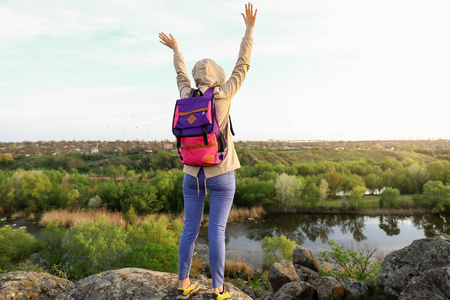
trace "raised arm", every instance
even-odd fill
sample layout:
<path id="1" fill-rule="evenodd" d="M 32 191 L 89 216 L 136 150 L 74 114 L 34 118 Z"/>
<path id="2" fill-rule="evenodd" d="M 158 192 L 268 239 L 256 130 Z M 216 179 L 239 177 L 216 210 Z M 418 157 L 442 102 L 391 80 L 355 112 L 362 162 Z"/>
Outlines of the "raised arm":
<path id="1" fill-rule="evenodd" d="M 245 24 L 246 24 L 246 29 L 245 36 L 250 37 L 252 37 L 253 29 L 255 25 L 257 10 L 256 8 L 254 14 L 253 11 L 253 4 L 249 3 L 245 5 L 245 16 L 242 12 L 241 15 L 243 16 Z"/>
<path id="2" fill-rule="evenodd" d="M 183 57 L 179 50 L 178 45 L 176 40 L 171 34 L 167 35 L 164 32 L 159 33 L 160 42 L 164 45 L 172 49 L 174 53 L 174 65 L 177 75 L 177 83 L 181 98 L 186 98 L 192 90 L 190 81 L 184 61 Z"/>
<path id="3" fill-rule="evenodd" d="M 172 49 L 174 52 L 178 52 L 179 51 L 177 42 L 176 41 L 174 37 L 169 33 L 169 35 L 168 37 L 165 33 L 161 32 L 162 33 L 159 33 L 160 42 L 164 45 Z"/>
<path id="4" fill-rule="evenodd" d="M 245 33 L 244 37 L 241 42 L 240 47 L 238 58 L 232 73 L 230 77 L 224 85 L 220 87 L 217 93 L 217 99 L 222 98 L 232 98 L 241 86 L 245 78 L 246 73 L 250 67 L 250 59 L 253 42 L 252 36 L 253 32 L 253 29 L 255 25 L 257 10 L 253 11 L 253 5 L 249 3 L 245 5 L 245 13 L 240 14 L 243 16 L 246 27 Z"/>

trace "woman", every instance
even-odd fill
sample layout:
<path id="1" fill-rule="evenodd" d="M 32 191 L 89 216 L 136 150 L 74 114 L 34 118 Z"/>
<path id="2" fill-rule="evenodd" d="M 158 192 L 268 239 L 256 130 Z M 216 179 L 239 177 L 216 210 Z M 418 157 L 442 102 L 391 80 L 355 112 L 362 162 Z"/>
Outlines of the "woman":
<path id="1" fill-rule="evenodd" d="M 202 167 L 184 165 L 185 176 L 183 185 L 185 216 L 184 225 L 179 244 L 179 275 L 180 285 L 178 299 L 187 299 L 199 289 L 199 283 L 190 283 L 189 274 L 193 252 L 201 221 L 206 193 L 200 191 L 210 190 L 210 206 L 208 232 L 209 238 L 209 260 L 211 268 L 214 300 L 232 299 L 223 283 L 225 258 L 225 230 L 228 217 L 232 204 L 235 191 L 235 183 L 234 170 L 241 167 L 234 147 L 228 123 L 231 100 L 242 84 L 248 70 L 252 46 L 252 36 L 257 10 L 253 11 L 253 5 L 249 3 L 245 5 L 245 14 L 241 14 L 244 19 L 246 30 L 240 46 L 239 56 L 231 76 L 227 81 L 224 70 L 211 59 L 204 59 L 197 62 L 192 71 L 196 86 L 203 93 L 210 88 L 214 88 L 214 98 L 216 102 L 216 106 L 220 129 L 228 141 L 228 154 L 220 164 L 214 166 Z M 187 98 L 193 90 L 189 79 L 184 61 L 174 37 L 170 34 L 159 33 L 160 42 L 173 50 L 174 54 L 174 64 L 177 75 L 177 82 L 181 98 Z"/>

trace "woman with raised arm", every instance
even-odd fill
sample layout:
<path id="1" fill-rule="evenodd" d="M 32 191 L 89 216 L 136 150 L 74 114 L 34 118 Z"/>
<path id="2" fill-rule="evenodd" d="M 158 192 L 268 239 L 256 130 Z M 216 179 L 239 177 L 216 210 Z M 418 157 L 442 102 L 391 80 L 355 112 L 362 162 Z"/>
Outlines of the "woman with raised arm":
<path id="1" fill-rule="evenodd" d="M 220 130 L 228 140 L 228 153 L 220 164 L 206 167 L 184 165 L 185 175 L 183 185 L 185 218 L 179 245 L 179 274 L 180 286 L 177 299 L 187 299 L 199 289 L 199 283 L 190 283 L 189 274 L 195 242 L 199 231 L 207 187 L 210 191 L 210 205 L 208 230 L 209 242 L 209 259 L 212 275 L 213 297 L 220 300 L 232 299 L 231 294 L 223 283 L 225 259 L 225 230 L 235 191 L 235 181 L 234 170 L 241 167 L 234 147 L 228 123 L 231 100 L 242 84 L 249 67 L 250 58 L 252 47 L 252 36 L 257 10 L 253 11 L 253 5 L 249 3 L 245 5 L 245 14 L 242 13 L 246 27 L 245 34 L 241 42 L 238 59 L 231 75 L 227 81 L 225 71 L 211 59 L 204 59 L 197 62 L 192 70 L 192 74 L 197 88 L 203 93 L 210 88 L 214 88 L 213 96 L 215 100 Z M 173 50 L 174 54 L 174 64 L 177 75 L 177 83 L 181 98 L 187 98 L 193 90 L 184 61 L 174 37 L 170 34 L 159 33 L 160 42 Z"/>

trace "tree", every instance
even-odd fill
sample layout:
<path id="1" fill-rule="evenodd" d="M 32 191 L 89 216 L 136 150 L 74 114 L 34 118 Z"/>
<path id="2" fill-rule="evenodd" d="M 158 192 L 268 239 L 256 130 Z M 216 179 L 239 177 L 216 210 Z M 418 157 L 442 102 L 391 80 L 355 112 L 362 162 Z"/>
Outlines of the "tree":
<path id="1" fill-rule="evenodd" d="M 7 153 L 0 153 L 0 166 L 2 165 L 6 166 L 13 162 L 14 160 L 11 154 Z"/>
<path id="2" fill-rule="evenodd" d="M 270 237 L 265 237 L 261 244 L 263 251 L 263 268 L 269 268 L 273 263 L 278 262 L 284 259 L 292 259 L 294 250 L 297 245 L 295 241 L 290 240 L 284 235 L 280 236 Z"/>
<path id="3" fill-rule="evenodd" d="M 50 193 L 52 186 L 49 178 L 44 174 L 40 174 L 36 172 L 26 172 L 22 170 L 17 170 L 14 174 L 12 178 L 12 183 L 15 190 L 16 209 L 24 209 L 29 212 L 33 212 L 41 210 L 44 203 L 48 197 Z"/>
<path id="4" fill-rule="evenodd" d="M 344 177 L 340 173 L 334 172 L 328 172 L 325 174 L 325 178 L 328 183 L 328 184 L 330 191 L 330 198 L 333 198 L 336 194 L 337 191 L 341 188 L 344 181 Z"/>
<path id="5" fill-rule="evenodd" d="M 304 184 L 303 178 L 285 174 L 286 173 L 282 173 L 278 178 L 275 184 L 275 193 L 277 201 L 281 209 L 285 211 L 290 211 L 295 210 L 295 207 L 300 205 L 299 201 L 300 199 L 300 194 Z"/>
<path id="6" fill-rule="evenodd" d="M 426 166 L 430 174 L 430 179 L 433 181 L 440 181 L 444 184 L 448 183 L 450 179 L 450 162 L 441 160 L 442 161 L 436 161 L 431 163 Z"/>
<path id="7" fill-rule="evenodd" d="M 324 179 L 323 178 L 320 180 L 319 187 L 319 198 L 321 202 L 322 207 L 326 207 L 326 200 L 328 196 L 328 182 Z"/>
<path id="8" fill-rule="evenodd" d="M 375 191 L 376 190 L 380 188 L 379 181 L 380 183 L 380 178 L 376 174 L 370 173 L 372 174 L 368 174 L 364 179 L 365 186 L 366 186 L 369 191 L 373 194 Z"/>
<path id="9" fill-rule="evenodd" d="M 342 188 L 344 192 L 351 192 L 355 187 L 362 186 L 366 187 L 365 186 L 364 180 L 359 176 L 355 174 L 351 174 L 350 176 L 346 176 L 342 185 Z"/>
<path id="10" fill-rule="evenodd" d="M 397 206 L 398 204 L 398 198 L 400 195 L 400 191 L 397 189 L 390 187 L 388 187 L 380 194 L 379 203 L 380 208 L 386 207 L 393 208 Z"/>
<path id="11" fill-rule="evenodd" d="M 317 187 L 315 183 L 310 183 L 305 187 L 303 197 L 308 205 L 309 203 L 310 208 L 314 208 L 317 206 L 319 199 L 320 195 L 320 191 L 318 187 Z"/>
<path id="12" fill-rule="evenodd" d="M 424 186 L 423 192 L 423 196 L 425 203 L 432 207 L 433 207 L 433 213 L 437 213 L 443 211 L 450 206 L 450 186 L 445 186 L 442 182 L 438 181 L 428 181 Z"/>
<path id="13" fill-rule="evenodd" d="M 357 186 L 353 188 L 349 196 L 348 195 L 348 200 L 350 208 L 350 209 L 355 210 L 360 206 L 361 200 L 363 197 L 365 193 L 366 189 L 366 187 L 362 186 Z"/>

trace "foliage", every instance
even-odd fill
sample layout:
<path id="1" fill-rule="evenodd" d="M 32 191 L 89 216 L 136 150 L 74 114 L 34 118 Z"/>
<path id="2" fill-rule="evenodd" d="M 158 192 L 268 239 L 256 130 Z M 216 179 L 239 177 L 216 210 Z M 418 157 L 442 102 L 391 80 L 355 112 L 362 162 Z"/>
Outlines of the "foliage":
<path id="1" fill-rule="evenodd" d="M 344 248 L 343 246 L 336 244 L 332 239 L 328 243 L 331 247 L 331 251 L 321 251 L 319 260 L 322 264 L 321 273 L 325 275 L 337 275 L 342 279 L 349 278 L 353 278 L 357 280 L 369 282 L 375 282 L 377 275 L 382 263 L 370 261 L 378 250 L 375 248 L 371 248 L 367 245 L 355 249 L 351 248 Z M 330 270 L 327 267 L 330 263 L 332 266 Z"/>
<path id="2" fill-rule="evenodd" d="M 323 177 L 320 181 L 319 186 L 319 197 L 321 204 L 322 207 L 327 207 L 328 205 L 326 201 L 328 196 L 328 183 Z"/>
<path id="3" fill-rule="evenodd" d="M 139 226 L 128 226 L 128 244 L 132 246 L 143 245 L 143 244 L 152 243 L 168 247 L 177 245 L 179 238 L 181 234 L 182 226 L 180 226 L 179 221 L 174 221 L 171 227 L 168 220 L 165 216 L 161 216 L 157 219 L 156 215 L 151 215 Z"/>
<path id="4" fill-rule="evenodd" d="M 59 220 L 55 220 L 52 222 L 47 224 L 45 228 L 40 231 L 41 237 L 39 242 L 40 250 L 41 248 L 40 255 L 48 262 L 46 263 L 50 266 L 57 264 L 62 264 L 64 261 L 64 256 L 65 252 L 63 248 L 63 241 L 68 231 L 63 227 L 58 227 Z"/>
<path id="5" fill-rule="evenodd" d="M 0 228 L 0 269 L 6 269 L 10 267 L 15 264 L 28 259 L 31 255 L 36 249 L 36 239 L 32 235 L 27 233 L 24 229 L 13 230 L 11 226 L 5 226 Z"/>
<path id="6" fill-rule="evenodd" d="M 314 208 L 318 206 L 318 203 L 320 199 L 320 190 L 316 185 L 315 183 L 309 183 L 304 189 L 303 198 L 307 204 L 310 208 Z"/>
<path id="7" fill-rule="evenodd" d="M 169 246 L 161 245 L 153 243 L 147 243 L 133 248 L 133 249 L 126 253 L 124 257 L 120 259 L 121 263 L 120 262 L 121 267 L 135 267 L 158 271 L 174 273 L 178 273 L 178 248 L 175 246 Z"/>
<path id="8" fill-rule="evenodd" d="M 102 201 L 100 196 L 99 195 L 95 195 L 95 196 L 90 198 L 88 204 L 88 208 L 94 209 L 99 208 L 102 206 Z"/>
<path id="9" fill-rule="evenodd" d="M 273 263 L 278 262 L 284 259 L 292 259 L 294 250 L 297 245 L 295 241 L 290 240 L 283 235 L 279 236 L 271 237 L 265 237 L 261 244 L 263 251 L 263 268 L 268 269 Z"/>
<path id="10" fill-rule="evenodd" d="M 104 217 L 82 225 L 75 225 L 71 230 L 70 234 L 67 234 L 64 241 L 64 248 L 67 253 L 67 264 L 73 267 L 70 271 L 71 277 L 83 277 L 113 268 L 118 257 L 124 253 L 128 248 L 127 242 L 128 234 L 124 228 L 113 224 L 108 224 L 106 218 Z"/>
<path id="11" fill-rule="evenodd" d="M 439 181 L 429 181 L 424 185 L 423 192 L 423 201 L 429 206 L 433 208 L 433 213 L 443 212 L 446 208 L 450 207 L 450 185 L 445 185 Z"/>
<path id="12" fill-rule="evenodd" d="M 256 206 L 261 204 L 267 207 L 273 206 L 277 203 L 273 200 L 275 197 L 275 191 L 273 181 L 267 182 L 268 181 L 237 180 L 237 188 L 235 196 L 234 203 L 238 206 Z"/>
<path id="13" fill-rule="evenodd" d="M 337 192 L 341 189 L 344 181 L 344 177 L 342 174 L 335 172 L 328 172 L 325 174 L 325 178 L 328 184 L 328 185 L 330 192 L 330 196 L 331 198 L 335 196 Z"/>
<path id="14" fill-rule="evenodd" d="M 175 153 L 169 152 L 154 153 L 150 155 L 132 154 L 130 144 L 123 143 L 124 154 L 128 152 L 129 156 L 121 156 L 104 153 L 96 155 L 69 155 L 45 157 L 17 157 L 0 166 L 5 171 L 0 173 L 0 209 L 5 213 L 10 213 L 20 210 L 31 212 L 39 212 L 62 208 L 75 209 L 100 206 L 112 211 L 128 212 L 132 205 L 137 214 L 160 212 L 182 212 L 183 206 L 182 185 L 184 174 L 180 169 L 181 164 Z M 436 157 L 413 152 L 373 150 L 355 151 L 350 150 L 266 151 L 251 150 L 247 149 L 240 155 L 242 167 L 236 171 L 237 185 L 235 205 L 239 207 L 250 207 L 262 204 L 265 208 L 289 211 L 320 206 L 325 207 L 330 206 L 330 201 L 325 201 L 326 197 L 333 198 L 340 190 L 348 194 L 357 186 L 365 186 L 372 192 L 387 187 L 397 189 L 403 194 L 414 194 L 423 193 L 423 185 L 429 181 L 441 181 L 445 186 L 450 180 L 450 162 L 445 160 L 449 155 L 447 149 L 435 150 Z M 417 204 L 432 208 L 425 200 L 421 199 Z M 248 147 L 252 148 L 259 143 L 249 143 Z M 319 195 L 316 199 L 317 190 L 312 184 L 319 188 Z M 273 149 L 271 145 L 267 143 L 267 149 Z"/>
<path id="15" fill-rule="evenodd" d="M 389 208 L 393 208 L 398 206 L 398 199 L 400 195 L 400 191 L 398 189 L 394 189 L 390 187 L 388 187 L 380 194 L 379 203 L 380 208 L 389 207 Z"/>
<path id="16" fill-rule="evenodd" d="M 359 208 L 361 204 L 361 201 L 363 197 L 366 190 L 367 189 L 363 186 L 354 186 L 352 190 L 348 197 L 348 201 L 349 207 L 351 210 L 355 210 Z"/>
<path id="17" fill-rule="evenodd" d="M 290 175 L 283 173 L 277 178 L 275 185 L 275 193 L 278 205 L 282 210 L 287 211 L 294 211 L 296 207 L 298 207 L 301 205 L 300 200 L 301 190 L 303 189 L 304 183 L 303 178 Z"/>

